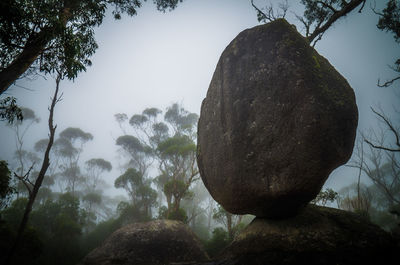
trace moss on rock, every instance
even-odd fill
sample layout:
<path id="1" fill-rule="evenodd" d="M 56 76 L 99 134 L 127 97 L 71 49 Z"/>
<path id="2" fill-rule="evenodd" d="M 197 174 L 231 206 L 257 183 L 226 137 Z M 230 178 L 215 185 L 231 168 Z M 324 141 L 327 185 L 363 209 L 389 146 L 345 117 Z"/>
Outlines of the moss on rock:
<path id="1" fill-rule="evenodd" d="M 204 252 L 200 243 L 190 228 L 181 222 L 170 220 L 156 220 L 151 222 L 130 224 L 118 230 L 105 240 L 103 244 L 87 255 L 79 265 L 111 265 L 115 264 L 122 265 L 161 265 L 182 262 L 197 262 L 209 260 L 207 254 Z"/>

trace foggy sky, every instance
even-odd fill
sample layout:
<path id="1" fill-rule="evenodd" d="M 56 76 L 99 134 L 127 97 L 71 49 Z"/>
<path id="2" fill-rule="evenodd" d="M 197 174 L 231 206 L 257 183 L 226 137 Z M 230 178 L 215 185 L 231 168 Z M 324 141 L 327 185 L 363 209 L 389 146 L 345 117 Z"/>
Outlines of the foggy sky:
<path id="1" fill-rule="evenodd" d="M 258 25 L 256 14 L 249 1 L 245 0 L 185 0 L 174 12 L 159 13 L 152 3 L 147 3 L 139 10 L 136 17 L 123 16 L 122 20 L 116 22 L 110 14 L 96 31 L 96 39 L 100 47 L 92 59 L 93 65 L 85 73 L 81 73 L 75 81 L 62 81 L 63 101 L 56 106 L 55 117 L 58 133 L 68 127 L 78 127 L 94 135 L 94 140 L 86 144 L 86 149 L 81 161 L 100 157 L 112 162 L 114 168 L 112 172 L 106 174 L 110 185 L 122 172 L 118 169 L 117 148 L 114 140 L 122 134 L 114 119 L 114 113 L 125 113 L 130 117 L 148 107 L 156 107 L 163 109 L 175 102 L 181 103 L 189 111 L 199 113 L 202 100 L 205 96 L 219 57 L 223 50 L 236 35 L 244 29 Z M 363 130 L 376 125 L 376 121 L 369 108 L 380 104 L 390 115 L 393 104 L 397 104 L 398 98 L 393 97 L 395 88 L 377 88 L 376 84 L 379 77 L 383 79 L 392 77 L 392 72 L 388 67 L 400 52 L 391 35 L 378 30 L 376 26 L 377 18 L 367 5 L 361 14 L 354 12 L 348 17 L 337 22 L 316 45 L 316 50 L 330 62 L 348 81 L 355 91 L 359 113 L 359 129 Z M 31 130 L 32 133 L 26 141 L 25 149 L 32 149 L 35 142 L 47 136 L 48 129 L 46 124 L 51 95 L 54 91 L 55 81 L 49 76 L 32 80 L 20 80 L 8 90 L 7 95 L 18 97 L 18 104 L 33 109 L 42 120 L 40 124 Z M 0 126 L 0 159 L 11 161 L 14 148 L 12 131 L 2 122 Z M 327 182 L 327 186 L 338 187 L 354 182 L 357 176 L 350 170 L 342 168 L 333 173 Z M 295 21 L 291 12 L 288 16 L 289 22 L 296 23 L 297 29 L 301 31 L 303 27 Z M 289 1 L 293 11 L 302 14 L 301 10 L 296 9 L 295 1 Z"/>

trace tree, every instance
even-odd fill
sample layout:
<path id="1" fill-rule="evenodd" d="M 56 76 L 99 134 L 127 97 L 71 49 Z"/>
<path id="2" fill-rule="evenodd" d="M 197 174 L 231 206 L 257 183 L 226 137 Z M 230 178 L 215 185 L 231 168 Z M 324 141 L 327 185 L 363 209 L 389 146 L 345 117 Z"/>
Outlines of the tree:
<path id="1" fill-rule="evenodd" d="M 49 117 L 48 121 L 49 135 L 49 139 L 44 155 L 38 176 L 37 177 L 34 182 L 29 180 L 29 172 L 24 177 L 20 176 L 19 178 L 24 184 L 26 186 L 29 193 L 28 202 L 27 202 L 23 216 L 17 232 L 16 238 L 7 256 L 5 264 L 9 264 L 12 260 L 14 258 L 15 252 L 19 245 L 28 222 L 31 211 L 37 195 L 42 184 L 47 170 L 50 164 L 50 153 L 54 140 L 55 135 L 56 127 L 53 123 L 54 112 L 56 104 L 60 101 L 58 94 L 59 90 L 59 86 L 62 76 L 59 74 L 56 79 L 56 87 L 49 109 Z"/>
<path id="2" fill-rule="evenodd" d="M 105 160 L 101 158 L 94 158 L 85 162 L 87 174 L 85 181 L 87 188 L 88 191 L 92 192 L 96 191 L 96 189 L 100 182 L 101 174 L 105 172 L 106 171 L 110 172 L 112 170 L 112 166 L 110 162 Z"/>
<path id="3" fill-rule="evenodd" d="M 321 190 L 317 196 L 317 197 L 313 199 L 310 203 L 312 204 L 316 204 L 324 206 L 329 202 L 333 203 L 338 197 L 338 193 L 336 192 L 332 189 L 328 188 L 323 191 Z"/>
<path id="4" fill-rule="evenodd" d="M 43 253 L 38 260 L 38 264 L 74 264 L 78 262 L 81 257 L 80 248 L 80 239 L 86 219 L 86 214 L 80 206 L 79 199 L 69 193 L 65 193 L 60 195 L 57 200 L 48 200 L 33 211 L 30 223 L 38 232 L 44 244 Z"/>
<path id="5" fill-rule="evenodd" d="M 13 124 L 15 120 L 22 122 L 23 118 L 22 111 L 17 105 L 16 103 L 16 99 L 13 97 L 7 97 L 5 98 L 0 100 L 0 121 L 6 121 L 10 124 Z"/>
<path id="6" fill-rule="evenodd" d="M 396 42 L 400 44 L 400 2 L 395 0 L 389 0 L 386 7 L 381 12 L 374 10 L 375 14 L 379 15 L 379 20 L 377 26 L 381 30 L 392 33 Z M 400 58 L 397 58 L 394 64 L 391 68 L 395 73 L 396 77 L 386 81 L 382 85 L 378 78 L 378 87 L 387 87 L 392 85 L 395 81 L 400 80 Z"/>
<path id="7" fill-rule="evenodd" d="M 205 243 L 205 249 L 208 254 L 210 257 L 214 257 L 218 255 L 224 248 L 228 246 L 231 241 L 229 239 L 228 233 L 223 228 L 219 227 L 218 227 L 213 230 L 211 239 Z"/>
<path id="8" fill-rule="evenodd" d="M 361 170 L 385 196 L 390 206 L 400 205 L 400 164 L 396 153 L 387 150 L 381 149 L 368 145 L 368 149 L 358 148 L 357 150 L 363 152 L 356 152 L 352 162 L 348 165 Z M 384 134 L 381 134 L 380 144 L 385 142 Z M 363 145 L 363 142 L 359 142 L 358 145 Z M 364 140 L 367 137 L 363 135 Z"/>
<path id="9" fill-rule="evenodd" d="M 30 170 L 39 162 L 37 157 L 34 153 L 26 151 L 24 148 L 24 139 L 29 130 L 34 123 L 39 123 L 40 119 L 36 115 L 32 109 L 26 108 L 21 108 L 22 115 L 24 116 L 24 119 L 9 125 L 15 133 L 15 144 L 16 146 L 15 157 L 17 160 L 18 166 L 17 170 L 17 174 L 21 179 L 25 175 L 29 175 Z"/>
<path id="10" fill-rule="evenodd" d="M 165 184 L 163 190 L 167 200 L 169 213 L 176 212 L 180 209 L 180 203 L 183 198 L 188 195 L 190 185 L 198 179 L 199 172 L 195 163 L 196 161 L 195 155 L 196 147 L 193 141 L 186 135 L 178 135 L 173 136 L 160 143 L 157 149 L 159 153 L 160 164 L 159 168 L 163 176 L 167 176 L 168 180 Z"/>
<path id="11" fill-rule="evenodd" d="M 365 4 L 366 0 L 352 0 L 348 1 L 336 0 L 301 0 L 301 3 L 305 6 L 305 10 L 303 16 L 296 15 L 305 28 L 305 36 L 313 46 L 320 40 L 325 32 L 329 28 L 339 19 L 347 15 L 360 6 L 359 13 L 362 10 Z M 253 0 L 251 0 L 251 4 L 255 9 L 257 13 L 257 17 L 260 22 L 266 22 L 274 20 L 280 17 L 285 17 L 288 9 L 287 1 L 279 6 L 283 11 L 281 15 L 275 16 L 273 7 L 271 4 L 267 9 L 266 13 L 255 5 Z"/>
<path id="12" fill-rule="evenodd" d="M 363 137 L 365 142 L 370 146 L 376 149 L 379 149 L 391 152 L 400 152 L 400 129 L 395 127 L 396 126 L 391 119 L 390 119 L 385 115 L 383 111 L 378 112 L 373 108 L 371 108 L 372 112 L 376 115 L 381 122 L 383 122 L 388 131 L 393 135 L 394 139 L 394 145 L 387 145 L 384 140 L 375 134 L 372 134 L 373 137 Z M 382 133 L 381 136 L 382 138 Z"/>
<path id="13" fill-rule="evenodd" d="M 358 184 L 357 196 L 346 196 L 350 199 L 343 200 L 345 209 L 364 212 L 370 216 L 372 221 L 387 229 L 392 229 L 400 204 L 400 166 L 398 152 L 394 152 L 386 148 L 377 148 L 373 145 L 369 144 L 367 139 L 373 139 L 378 146 L 388 146 L 385 136 L 389 135 L 383 130 L 377 131 L 371 130 L 369 134 L 362 133 L 360 139 L 357 143 L 353 157 L 348 166 L 355 168 L 359 170 L 359 179 L 362 172 L 373 184 L 365 188 L 364 185 Z"/>
<path id="14" fill-rule="evenodd" d="M 156 204 L 157 195 L 156 191 L 151 188 L 151 181 L 145 178 L 142 173 L 133 168 L 128 168 L 124 174 L 120 176 L 116 179 L 114 184 L 116 188 L 122 188 L 126 190 L 131 198 L 132 206 L 140 210 L 143 215 L 147 217 L 151 218 L 152 214 L 151 208 Z"/>
<path id="15" fill-rule="evenodd" d="M 0 210 L 2 209 L 8 204 L 10 195 L 14 192 L 14 188 L 11 185 L 11 173 L 9 169 L 8 170 L 8 165 L 6 161 L 1 160 L 0 163 Z"/>
<path id="16" fill-rule="evenodd" d="M 120 19 L 123 12 L 131 16 L 136 15 L 137 9 L 141 7 L 143 1 L 137 0 L 102 0 L 98 1 L 90 0 L 80 1 L 74 0 L 58 1 L 52 0 L 38 1 L 2 0 L 0 6 L 0 94 L 7 90 L 7 88 L 21 76 L 29 70 L 34 73 L 52 73 L 61 65 L 65 65 L 65 78 L 74 79 L 79 72 L 86 70 L 86 67 L 91 65 L 90 57 L 94 54 L 98 46 L 94 37 L 94 28 L 101 24 L 108 8 L 113 7 L 113 14 L 116 19 Z M 155 0 L 158 10 L 174 9 L 180 0 Z"/>
<path id="17" fill-rule="evenodd" d="M 372 211 L 373 203 L 374 198 L 373 197 L 372 187 L 369 187 L 363 184 L 359 185 L 357 183 L 353 183 L 353 184 L 346 187 L 342 188 L 337 195 L 338 208 L 357 213 L 369 219 Z"/>
<path id="18" fill-rule="evenodd" d="M 126 166 L 129 167 L 133 167 L 137 169 L 142 175 L 146 175 L 147 171 L 150 166 L 152 162 L 151 157 L 151 152 L 152 152 L 151 148 L 141 141 L 136 137 L 131 135 L 124 135 L 119 137 L 118 137 L 116 141 L 116 145 L 120 146 L 121 148 L 130 158 Z"/>
<path id="19" fill-rule="evenodd" d="M 93 139 L 92 134 L 82 131 L 80 128 L 68 127 L 60 133 L 59 138 L 54 142 L 55 148 L 55 153 L 61 160 L 59 167 L 61 170 L 60 175 L 62 179 L 66 184 L 66 190 L 74 194 L 77 183 L 83 180 L 79 163 L 81 153 L 82 153 L 84 144 Z"/>
<path id="20" fill-rule="evenodd" d="M 367 1 L 368 0 L 351 0 L 347 1 L 339 0 L 301 0 L 301 2 L 304 6 L 304 12 L 302 16 L 296 15 L 297 19 L 302 23 L 305 29 L 305 36 L 313 47 L 322 37 L 327 30 L 337 21 L 346 16 L 355 10 L 361 13 Z M 387 0 L 385 8 L 381 11 L 377 11 L 374 7 L 373 10 L 379 17 L 377 25 L 378 29 L 394 34 L 395 42 L 400 43 L 400 2 L 397 0 Z M 250 1 L 257 13 L 258 21 L 265 23 L 285 16 L 289 8 L 287 1 L 278 7 L 283 11 L 277 15 L 274 15 L 274 9 L 272 5 L 270 5 L 265 8 L 260 8 L 255 5 L 253 0 Z M 378 86 L 383 87 L 387 87 L 393 84 L 395 81 L 400 80 L 400 58 L 396 58 L 394 64 L 391 68 L 395 73 L 395 77 L 382 83 L 378 80 Z"/>
<path id="21" fill-rule="evenodd" d="M 228 212 L 220 205 L 218 205 L 218 207 L 214 212 L 213 218 L 218 222 L 224 225 L 228 233 L 228 238 L 231 242 L 234 238 L 243 227 L 240 226 L 243 216 L 244 215 L 235 215 Z"/>
<path id="22" fill-rule="evenodd" d="M 192 184 L 199 178 L 199 174 L 196 162 L 196 144 L 195 146 L 196 134 L 195 127 L 198 118 L 197 114 L 188 112 L 178 104 L 172 104 L 166 111 L 162 119 L 160 119 L 162 111 L 156 108 L 147 108 L 140 114 L 135 114 L 129 119 L 129 123 L 133 129 L 133 135 L 124 135 L 117 138 L 116 144 L 121 146 L 125 153 L 130 155 L 131 159 L 128 165 L 134 168 L 144 176 L 146 176 L 151 165 L 155 162 L 158 170 L 158 175 L 154 180 L 156 184 L 165 196 L 167 203 L 167 209 L 164 213 L 165 218 L 173 216 L 185 219 L 187 218 L 186 214 L 180 207 L 181 200 L 191 194 L 189 190 Z M 126 119 L 125 115 L 120 113 L 115 116 L 121 127 Z"/>

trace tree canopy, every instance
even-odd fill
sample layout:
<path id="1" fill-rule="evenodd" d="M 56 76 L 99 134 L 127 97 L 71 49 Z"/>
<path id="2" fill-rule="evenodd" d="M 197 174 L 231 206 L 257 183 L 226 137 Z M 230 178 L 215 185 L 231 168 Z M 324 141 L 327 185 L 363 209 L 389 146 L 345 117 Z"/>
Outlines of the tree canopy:
<path id="1" fill-rule="evenodd" d="M 46 74 L 61 70 L 68 79 L 73 79 L 92 64 L 90 58 L 95 52 L 98 46 L 95 40 L 94 28 L 102 24 L 107 10 L 113 8 L 112 13 L 116 19 L 120 19 L 123 12 L 133 17 L 146 0 L 69 0 L 62 1 L 52 0 L 35 0 L 31 1 L 13 0 L 1 0 L 0 5 L 0 94 L 7 90 L 9 86 L 24 74 L 36 74 L 40 72 Z M 181 0 L 154 0 L 158 10 L 162 11 L 174 9 Z"/>

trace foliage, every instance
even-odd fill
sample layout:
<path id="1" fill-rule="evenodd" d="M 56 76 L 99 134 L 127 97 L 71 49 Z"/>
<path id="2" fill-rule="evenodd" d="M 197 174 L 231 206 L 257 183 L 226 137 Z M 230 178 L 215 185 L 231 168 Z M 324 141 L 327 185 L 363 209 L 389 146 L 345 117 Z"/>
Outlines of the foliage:
<path id="1" fill-rule="evenodd" d="M 73 144 L 76 141 L 80 141 L 83 143 L 93 139 L 93 138 L 92 134 L 88 133 L 83 131 L 79 128 L 68 127 L 59 134 L 60 138 L 63 138 L 67 140 L 71 143 Z"/>
<path id="2" fill-rule="evenodd" d="M 338 193 L 333 190 L 333 189 L 328 188 L 323 191 L 321 190 L 319 193 L 310 203 L 325 206 L 328 202 L 333 203 L 338 197 Z"/>
<path id="3" fill-rule="evenodd" d="M 120 221 L 112 218 L 105 221 L 99 223 L 92 231 L 82 238 L 82 253 L 88 253 L 92 250 L 100 245 L 108 236 L 119 228 L 120 228 Z"/>
<path id="4" fill-rule="evenodd" d="M 15 190 L 14 189 L 11 185 L 11 173 L 9 169 L 8 170 L 8 165 L 6 161 L 0 161 L 0 210 L 4 208 L 8 204 L 10 197 Z"/>
<path id="5" fill-rule="evenodd" d="M 11 123 L 12 125 L 15 120 L 22 122 L 23 118 L 23 116 L 22 112 L 20 108 L 16 103 L 16 99 L 13 97 L 7 97 L 5 98 L 0 100 L 0 120 L 3 121 L 7 121 L 10 125 Z"/>
<path id="6" fill-rule="evenodd" d="M 229 240 L 233 240 L 236 235 L 245 227 L 243 226 L 242 221 L 243 215 L 236 215 L 232 214 L 227 211 L 220 205 L 218 205 L 217 209 L 214 209 L 213 219 L 214 219 L 225 227 L 228 233 Z"/>
<path id="7" fill-rule="evenodd" d="M 16 257 L 10 265 L 39 265 L 38 258 L 43 252 L 43 243 L 38 234 L 34 229 L 29 228 L 24 231 L 23 237 L 23 242 L 17 250 Z M 7 223 L 0 219 L 0 249 L 3 251 L 0 251 L 0 264 L 4 263 L 7 257 L 6 256 L 10 247 L 10 242 L 14 242 L 16 235 L 15 231 Z"/>
<path id="8" fill-rule="evenodd" d="M 187 223 L 188 219 L 186 212 L 183 208 L 176 209 L 174 209 L 168 213 L 167 218 L 167 219 L 174 220 L 182 221 L 183 223 Z"/>
<path id="9" fill-rule="evenodd" d="M 400 42 L 400 2 L 397 0 L 388 0 L 386 8 L 382 9 L 382 13 L 379 13 L 380 17 L 377 26 L 379 29 L 387 31 L 393 33 L 395 38 L 396 42 Z"/>
<path id="10" fill-rule="evenodd" d="M 100 184 L 104 183 L 101 178 L 102 175 L 105 171 L 110 172 L 112 169 L 112 164 L 108 161 L 105 160 L 101 158 L 94 158 L 85 162 L 87 175 L 85 180 L 86 188 L 89 193 L 94 193 L 96 189 L 99 185 Z"/>
<path id="11" fill-rule="evenodd" d="M 124 174 L 120 176 L 116 179 L 114 184 L 116 188 L 122 188 L 126 190 L 131 198 L 132 207 L 142 212 L 140 213 L 145 216 L 145 218 L 151 217 L 151 207 L 155 205 L 156 203 L 157 194 L 155 190 L 152 189 L 150 185 L 150 181 L 146 180 L 140 172 L 132 168 L 128 168 Z"/>
<path id="12" fill-rule="evenodd" d="M 182 199 L 191 194 L 189 190 L 192 183 L 199 178 L 196 162 L 195 127 L 198 118 L 197 114 L 190 113 L 178 104 L 175 103 L 168 107 L 162 119 L 160 119 L 162 111 L 157 108 L 148 108 L 143 110 L 142 113 L 132 115 L 129 122 L 133 130 L 133 135 L 123 135 L 117 138 L 116 144 L 131 158 L 126 167 L 134 169 L 143 179 L 148 175 L 150 166 L 156 162 L 156 166 L 158 170 L 158 176 L 152 180 L 164 194 L 167 202 L 167 213 L 163 214 L 164 218 L 172 218 L 187 219 L 187 214 L 181 214 L 180 205 Z M 126 114 L 120 113 L 115 115 L 115 117 L 124 133 L 125 131 L 122 123 L 128 120 Z M 122 181 L 117 184 L 121 185 Z"/>
<path id="13" fill-rule="evenodd" d="M 30 224 L 38 233 L 43 243 L 43 252 L 38 261 L 39 264 L 72 264 L 77 262 L 80 258 L 81 252 L 79 246 L 79 242 L 84 224 L 86 214 L 80 207 L 79 199 L 75 197 L 70 193 L 66 193 L 59 196 L 58 200 L 48 200 L 32 212 Z"/>
<path id="14" fill-rule="evenodd" d="M 102 23 L 108 8 L 113 8 L 112 13 L 115 19 L 120 19 L 123 13 L 133 16 L 137 14 L 137 9 L 141 7 L 143 1 L 137 0 L 90 0 L 80 1 L 74 0 L 58 1 L 54 0 L 38 1 L 5 0 L 0 2 L 0 95 L 17 79 L 29 69 L 34 73 L 42 72 L 46 74 L 55 72 L 62 73 L 69 79 L 74 79 L 81 72 L 86 70 L 92 63 L 90 59 L 98 47 L 95 38 L 94 29 Z M 156 0 L 155 4 L 159 10 L 174 9 L 180 1 L 170 0 Z"/>
<path id="15" fill-rule="evenodd" d="M 209 241 L 205 242 L 205 249 L 206 251 L 210 257 L 214 257 L 218 254 L 226 247 L 230 244 L 231 240 L 229 238 L 228 232 L 222 228 L 218 227 L 213 230 L 211 239 Z"/>

